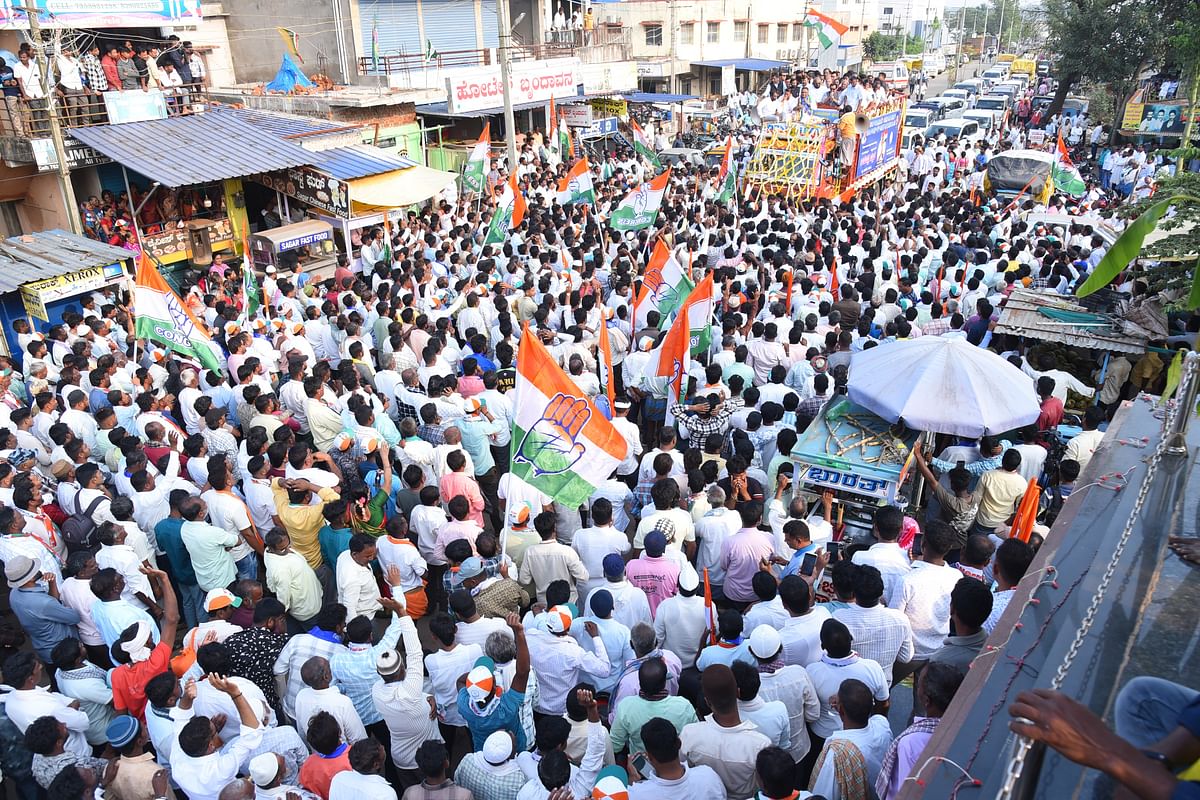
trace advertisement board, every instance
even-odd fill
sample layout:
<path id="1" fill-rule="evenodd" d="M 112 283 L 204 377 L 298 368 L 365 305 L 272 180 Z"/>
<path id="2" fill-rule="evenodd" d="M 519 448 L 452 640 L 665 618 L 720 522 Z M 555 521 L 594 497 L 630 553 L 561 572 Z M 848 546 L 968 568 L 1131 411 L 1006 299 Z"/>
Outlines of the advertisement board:
<path id="1" fill-rule="evenodd" d="M 168 118 L 168 114 L 166 98 L 161 90 L 157 89 L 145 90 L 111 91 L 102 93 L 109 124 L 118 124 Z"/>
<path id="2" fill-rule="evenodd" d="M 903 109 L 898 109 L 880 115 L 869 120 L 867 133 L 860 135 L 857 160 L 854 175 L 856 180 L 884 165 L 899 154 L 901 124 L 903 120 Z"/>
<path id="3" fill-rule="evenodd" d="M 188 254 L 188 229 L 180 227 L 160 232 L 143 234 L 141 238 L 142 247 L 161 262 L 167 263 L 179 260 Z M 214 250 L 218 249 L 218 245 L 232 241 L 233 237 L 232 224 L 228 218 L 213 220 L 214 225 L 211 229 L 211 240 Z"/>
<path id="4" fill-rule="evenodd" d="M 25 7 L 33 7 L 38 10 L 40 25 L 54 28 L 82 27 L 97 28 L 155 26 L 186 21 L 196 23 L 202 19 L 200 0 L 89 0 L 85 2 L 63 2 L 59 0 L 28 0 L 22 3 L 0 2 L 0 28 L 29 28 Z"/>
<path id="5" fill-rule="evenodd" d="M 342 219 L 350 219 L 349 187 L 347 183 L 320 171 L 307 167 L 297 167 L 252 176 L 251 180 L 287 195 Z"/>
<path id="6" fill-rule="evenodd" d="M 569 127 L 587 127 L 591 122 L 593 117 L 592 108 L 588 103 L 575 103 L 561 106 L 558 110 L 561 117 Z"/>
<path id="7" fill-rule="evenodd" d="M 27 314 L 45 321 L 49 321 L 46 304 L 85 293 L 122 280 L 126 277 L 123 263 L 117 262 L 106 266 L 91 267 L 57 276 L 24 283 L 19 288 L 20 295 Z"/>
<path id="8" fill-rule="evenodd" d="M 588 101 L 596 117 L 611 117 L 624 118 L 628 117 L 628 104 L 626 100 L 618 98 L 599 98 Z"/>
<path id="9" fill-rule="evenodd" d="M 510 73 L 510 92 L 513 104 L 536 102 L 577 96 L 580 82 L 580 61 L 577 57 L 542 61 L 520 62 L 513 64 Z M 448 111 L 453 114 L 501 107 L 503 103 L 503 89 L 498 70 L 492 67 L 464 71 L 446 79 Z"/>

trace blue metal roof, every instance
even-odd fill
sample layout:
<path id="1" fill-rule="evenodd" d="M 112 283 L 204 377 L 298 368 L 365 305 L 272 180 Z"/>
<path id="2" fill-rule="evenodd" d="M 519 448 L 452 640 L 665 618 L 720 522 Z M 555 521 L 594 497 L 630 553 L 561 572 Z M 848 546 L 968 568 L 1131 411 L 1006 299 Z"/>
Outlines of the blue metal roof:
<path id="1" fill-rule="evenodd" d="M 775 60 L 756 58 L 742 58 L 692 62 L 693 65 L 719 68 L 727 66 L 733 66 L 738 69 L 756 72 L 772 70 L 787 66 L 788 62 Z"/>
<path id="2" fill-rule="evenodd" d="M 204 112 L 156 120 L 70 129 L 71 135 L 116 161 L 166 186 L 175 187 L 211 182 L 269 171 L 312 164 L 314 155 L 296 143 L 286 141 L 260 129 L 235 115 L 222 112 Z"/>
<path id="3" fill-rule="evenodd" d="M 637 92 L 631 92 L 619 95 L 630 102 L 643 103 L 677 103 L 697 99 L 697 97 L 692 95 L 661 93 Z"/>
<path id="4" fill-rule="evenodd" d="M 471 118 L 498 115 L 503 114 L 503 107 L 499 107 L 450 113 L 446 101 L 415 106 L 417 113 L 455 118 Z M 571 104 L 585 101 L 593 97 L 602 97 L 610 95 L 603 94 L 601 95 L 580 95 L 563 98 L 557 98 L 555 101 L 557 105 Z M 516 103 L 512 106 L 514 111 L 521 111 L 547 108 L 549 101 L 543 101 L 524 103 Z"/>
<path id="5" fill-rule="evenodd" d="M 417 166 L 417 162 L 368 145 L 358 145 L 311 152 L 312 165 L 340 180 L 352 180 Z"/>
<path id="6" fill-rule="evenodd" d="M 306 139 L 318 139 L 325 135 L 344 135 L 355 130 L 361 130 L 362 125 L 351 125 L 313 118 L 249 108 L 215 108 L 208 113 L 232 114 L 244 121 L 281 138 L 302 137 Z"/>

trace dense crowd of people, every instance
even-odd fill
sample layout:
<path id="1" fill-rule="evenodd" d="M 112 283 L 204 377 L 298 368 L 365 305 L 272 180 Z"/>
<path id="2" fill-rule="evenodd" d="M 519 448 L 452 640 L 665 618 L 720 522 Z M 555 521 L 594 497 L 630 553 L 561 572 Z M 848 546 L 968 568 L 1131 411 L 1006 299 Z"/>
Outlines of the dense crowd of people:
<path id="1" fill-rule="evenodd" d="M 1165 378 L 1161 358 L 1116 359 L 1100 381 L 1062 369 L 1048 353 L 1034 363 L 992 328 L 1009 292 L 1028 285 L 1067 293 L 1097 264 L 1104 245 L 1089 230 L 1028 224 L 1017 210 L 977 191 L 977 177 L 998 142 L 928 142 L 869 194 L 840 203 L 750 195 L 719 205 L 716 168 L 674 169 L 656 225 L 632 234 L 612 231 L 607 213 L 650 168 L 627 152 L 595 166 L 596 207 L 558 206 L 555 187 L 567 166 L 527 139 L 515 168 L 529 212 L 501 245 L 482 245 L 492 202 L 454 193 L 366 235 L 328 279 L 267 269 L 253 315 L 235 268 L 221 260 L 183 299 L 222 348 L 221 369 L 208 369 L 136 334 L 128 296 L 110 287 L 87 297 L 44 335 L 18 324 L 22 356 L 0 372 L 0 551 L 17 627 L 4 628 L 0 765 L 21 798 L 80 799 L 100 785 L 115 800 L 269 798 L 464 800 L 719 798 L 893 798 L 929 756 L 923 750 L 1033 559 L 1035 546 L 1007 534 L 1029 477 L 1045 480 L 1061 504 L 1100 441 L 1105 409 Z M 920 336 L 956 337 L 1002 353 L 1026 370 L 1043 415 L 1020 439 L 958 441 L 917 461 L 934 494 L 920 520 L 889 504 L 875 507 L 869 541 L 841 529 L 835 495 L 798 482 L 792 451 L 829 399 L 845 393 L 854 352 Z M 605 362 L 613 363 L 611 423 L 627 444 L 624 458 L 582 506 L 566 505 L 510 471 L 517 353 L 521 336 L 537 336 L 580 392 L 605 405 Z M 659 241 L 717 288 L 711 348 L 688 364 L 685 395 L 673 399 L 649 360 L 668 323 L 658 311 L 635 313 L 647 255 Z M 1048 438 L 1062 419 L 1068 391 L 1100 399 L 1053 470 L 1045 470 Z M 912 712 L 889 706 L 900 684 L 912 685 Z M 1082 208 L 1100 193 L 1076 200 L 1054 197 L 1049 209 Z M 603 327 L 612 353 L 598 352 Z"/>

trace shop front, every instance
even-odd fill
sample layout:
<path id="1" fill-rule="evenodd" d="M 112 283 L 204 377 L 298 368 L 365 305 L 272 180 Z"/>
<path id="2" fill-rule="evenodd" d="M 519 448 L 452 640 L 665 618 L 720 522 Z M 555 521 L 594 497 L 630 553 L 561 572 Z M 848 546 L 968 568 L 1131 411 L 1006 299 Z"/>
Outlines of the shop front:
<path id="1" fill-rule="evenodd" d="M 41 332 L 61 322 L 64 314 L 70 311 L 80 312 L 82 296 L 110 287 L 127 289 L 135 254 L 127 249 L 115 247 L 61 230 L 50 230 L 0 240 L 0 323 L 4 328 L 3 349 L 20 360 L 20 352 L 13 324 L 17 319 L 27 319 L 34 330 Z"/>

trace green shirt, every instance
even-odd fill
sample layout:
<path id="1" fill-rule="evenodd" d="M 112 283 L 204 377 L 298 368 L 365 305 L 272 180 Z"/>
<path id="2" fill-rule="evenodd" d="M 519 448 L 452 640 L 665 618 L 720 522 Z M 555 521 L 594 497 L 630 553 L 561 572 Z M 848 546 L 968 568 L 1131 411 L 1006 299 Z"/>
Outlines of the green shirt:
<path id="1" fill-rule="evenodd" d="M 348 527 L 333 528 L 326 524 L 318 532 L 318 540 L 322 558 L 326 564 L 335 565 L 340 554 L 348 549 L 349 543 L 354 531 Z"/>
<path id="2" fill-rule="evenodd" d="M 353 505 L 350 509 L 351 523 L 354 531 L 368 535 L 374 538 L 378 538 L 384 534 L 386 522 L 386 506 L 390 494 L 378 490 L 366 505 L 365 519 L 359 516 L 359 509 Z"/>
<path id="3" fill-rule="evenodd" d="M 659 700 L 648 700 L 639 695 L 624 698 L 619 705 L 611 730 L 611 735 L 614 752 L 626 750 L 631 754 L 643 751 L 644 747 L 641 737 L 641 728 L 653 718 L 660 717 L 671 722 L 677 732 L 681 732 L 684 726 L 698 721 L 694 708 L 688 700 L 680 696 L 669 696 Z"/>

